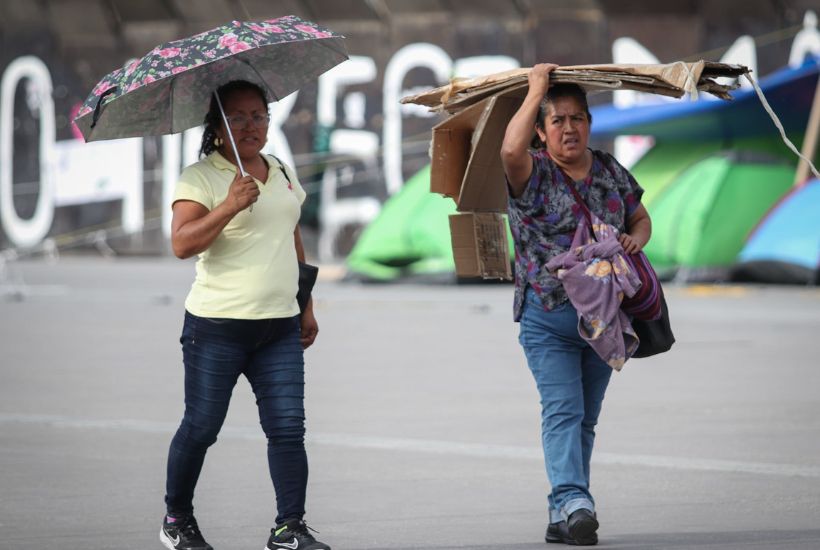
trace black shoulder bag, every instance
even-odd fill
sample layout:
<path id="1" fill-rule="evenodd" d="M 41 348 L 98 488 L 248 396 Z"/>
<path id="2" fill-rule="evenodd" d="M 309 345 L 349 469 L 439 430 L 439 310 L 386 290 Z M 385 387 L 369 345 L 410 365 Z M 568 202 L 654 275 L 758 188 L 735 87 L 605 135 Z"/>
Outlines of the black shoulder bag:
<path id="1" fill-rule="evenodd" d="M 657 286 L 659 297 L 661 314 L 659 318 L 652 320 L 646 320 L 633 317 L 631 324 L 639 340 L 639 345 L 636 351 L 632 354 L 631 358 L 642 358 L 647 357 L 668 351 L 675 341 L 671 328 L 668 309 L 662 287 L 659 283 Z M 561 167 L 556 164 L 561 172 L 567 186 L 592 227 L 591 215 L 588 206 L 572 184 L 572 179 Z"/>

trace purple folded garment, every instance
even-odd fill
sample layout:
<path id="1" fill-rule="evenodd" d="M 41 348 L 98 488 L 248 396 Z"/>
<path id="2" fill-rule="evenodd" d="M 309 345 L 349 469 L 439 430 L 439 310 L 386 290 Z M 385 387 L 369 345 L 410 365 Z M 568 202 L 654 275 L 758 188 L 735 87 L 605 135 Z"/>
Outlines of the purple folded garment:
<path id="1" fill-rule="evenodd" d="M 578 312 L 579 320 L 578 327 L 579 333 L 603 360 L 618 371 L 637 349 L 639 341 L 631 325 L 630 319 L 621 309 L 622 298 L 634 296 L 642 283 L 625 258 L 625 253 L 618 240 L 617 230 L 593 216 L 592 236 L 586 217 L 581 218 L 569 251 L 556 256 L 548 262 L 546 267 L 561 281 L 571 302 Z"/>

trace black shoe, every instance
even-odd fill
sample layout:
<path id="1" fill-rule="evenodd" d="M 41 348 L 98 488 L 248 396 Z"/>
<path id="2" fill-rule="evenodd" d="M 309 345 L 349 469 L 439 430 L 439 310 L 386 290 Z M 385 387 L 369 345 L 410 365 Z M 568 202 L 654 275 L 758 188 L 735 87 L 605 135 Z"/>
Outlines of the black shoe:
<path id="1" fill-rule="evenodd" d="M 570 514 L 567 520 L 567 526 L 570 537 L 578 541 L 590 540 L 594 537 L 597 543 L 597 537 L 596 532 L 599 526 L 597 519 L 594 513 L 589 510 L 581 508 Z"/>
<path id="2" fill-rule="evenodd" d="M 308 529 L 310 529 L 302 519 L 295 519 L 283 522 L 271 530 L 271 535 L 266 546 L 266 550 L 330 550 L 329 546 L 316 540 L 310 533 Z"/>
<path id="3" fill-rule="evenodd" d="M 170 550 L 213 550 L 212 546 L 205 541 L 198 527 L 196 520 L 192 514 L 178 519 L 172 523 L 167 522 L 167 517 L 163 520 L 163 525 L 159 534 L 160 541 L 164 546 Z"/>
<path id="4" fill-rule="evenodd" d="M 573 537 L 570 533 L 570 529 L 566 521 L 562 521 L 554 523 L 550 523 L 546 531 L 545 540 L 548 543 L 563 543 L 569 545 L 577 546 L 596 545 L 598 542 L 598 537 L 596 532 L 598 524 L 596 519 L 588 511 L 584 510 L 595 522 L 595 528 L 590 530 L 590 534 L 583 537 Z M 581 516 L 577 516 L 576 521 L 576 528 L 581 517 Z M 575 512 L 570 517 L 571 522 Z"/>

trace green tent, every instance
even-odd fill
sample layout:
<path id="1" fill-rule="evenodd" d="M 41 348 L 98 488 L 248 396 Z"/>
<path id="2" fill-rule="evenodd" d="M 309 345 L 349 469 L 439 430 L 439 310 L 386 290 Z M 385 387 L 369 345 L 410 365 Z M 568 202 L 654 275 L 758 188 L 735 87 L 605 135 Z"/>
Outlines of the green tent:
<path id="1" fill-rule="evenodd" d="M 430 166 L 428 165 L 410 178 L 399 192 L 387 201 L 378 217 L 366 227 L 345 261 L 350 275 L 370 281 L 393 281 L 402 277 L 444 279 L 455 281 L 455 269 L 449 224 L 449 215 L 457 213 L 455 203 L 452 199 L 430 192 Z M 508 241 L 512 260 L 513 253 L 512 235 L 507 227 Z"/>
<path id="2" fill-rule="evenodd" d="M 733 263 L 749 232 L 771 206 L 790 188 L 794 171 L 793 165 L 780 162 L 784 157 L 782 142 L 759 139 L 743 141 L 743 149 L 757 157 L 726 156 L 718 153 L 724 144 L 717 142 L 689 143 L 658 143 L 630 170 L 645 190 L 643 201 L 653 220 L 653 235 L 645 250 L 657 271 L 668 273 L 680 267 L 728 267 Z M 393 281 L 403 277 L 453 277 L 454 270 L 448 216 L 457 212 L 453 200 L 429 192 L 431 167 L 427 166 L 409 179 L 400 192 L 386 202 L 379 216 L 363 231 L 346 261 L 348 271 L 352 276 L 371 281 Z M 512 240 L 508 233 L 512 255 Z"/>
<path id="3" fill-rule="evenodd" d="M 450 237 L 448 216 L 456 212 L 455 203 L 451 199 L 430 193 L 430 169 L 429 165 L 410 178 L 399 192 L 387 201 L 378 217 L 365 228 L 346 261 L 350 274 L 374 281 L 389 281 L 404 276 L 423 274 L 452 274 L 455 270 Z"/>
<path id="4" fill-rule="evenodd" d="M 794 156 L 779 139 L 767 138 L 735 139 L 729 144 L 717 141 L 687 142 L 658 142 L 629 170 L 645 190 L 641 201 L 650 211 L 656 198 L 688 168 L 710 156 L 717 154 L 728 149 L 750 153 L 755 152 L 774 160 L 790 163 L 795 162 Z M 793 142 L 801 144 L 801 136 L 790 136 Z"/>
<path id="5" fill-rule="evenodd" d="M 791 164 L 763 162 L 759 154 L 743 155 L 736 153 L 710 156 L 691 165 L 657 191 L 652 199 L 645 202 L 653 223 L 652 238 L 644 250 L 657 270 L 664 271 L 680 267 L 689 268 L 720 268 L 730 266 L 735 260 L 743 245 L 748 234 L 762 217 L 791 187 L 795 169 Z"/>

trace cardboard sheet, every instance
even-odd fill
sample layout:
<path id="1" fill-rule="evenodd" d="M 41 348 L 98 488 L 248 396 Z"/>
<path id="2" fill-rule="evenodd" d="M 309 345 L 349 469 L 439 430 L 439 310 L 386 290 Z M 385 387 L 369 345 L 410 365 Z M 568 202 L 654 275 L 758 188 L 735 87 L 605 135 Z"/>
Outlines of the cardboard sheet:
<path id="1" fill-rule="evenodd" d="M 725 99 L 730 99 L 728 92 L 738 86 L 734 84 L 722 84 L 714 80 L 719 77 L 736 78 L 749 71 L 745 66 L 701 61 L 694 62 L 677 62 L 666 64 L 608 64 L 568 66 L 556 69 L 551 76 L 551 82 L 571 82 L 579 84 L 588 91 L 627 89 L 681 98 L 686 93 L 695 96 L 701 90 Z M 435 111 L 445 110 L 453 114 L 487 97 L 522 86 L 526 92 L 529 68 L 522 68 L 469 79 L 454 79 L 449 84 L 415 95 L 403 98 L 400 102 L 424 105 Z"/>

